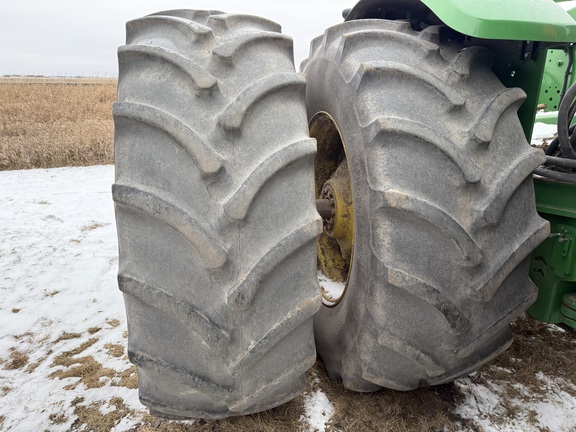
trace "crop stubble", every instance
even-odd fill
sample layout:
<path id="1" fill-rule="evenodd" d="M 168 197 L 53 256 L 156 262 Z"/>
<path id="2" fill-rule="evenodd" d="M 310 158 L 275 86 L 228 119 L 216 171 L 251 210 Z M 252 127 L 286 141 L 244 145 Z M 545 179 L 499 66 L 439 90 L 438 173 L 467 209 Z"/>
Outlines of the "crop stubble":
<path id="1" fill-rule="evenodd" d="M 116 79 L 60 78 L 38 78 L 16 77 L 14 78 L 0 78 L 0 170 L 12 170 L 69 166 L 83 166 L 113 163 L 113 134 L 112 105 L 116 97 Z"/>

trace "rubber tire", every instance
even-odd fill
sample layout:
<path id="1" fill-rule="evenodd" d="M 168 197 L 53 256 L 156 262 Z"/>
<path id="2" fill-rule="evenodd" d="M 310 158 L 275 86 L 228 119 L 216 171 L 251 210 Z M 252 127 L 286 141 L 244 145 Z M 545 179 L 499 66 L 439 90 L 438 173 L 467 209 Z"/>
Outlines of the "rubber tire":
<path id="1" fill-rule="evenodd" d="M 317 143 L 309 137 L 304 101 L 306 81 L 294 70 L 292 39 L 281 34 L 279 25 L 262 18 L 205 11 L 175 10 L 151 15 L 127 23 L 127 45 L 119 48 L 118 102 L 114 105 L 116 182 L 113 187 L 119 242 L 119 288 L 124 294 L 128 323 L 128 355 L 138 367 L 139 397 L 154 415 L 170 418 L 218 418 L 267 410 L 293 398 L 305 388 L 306 371 L 316 360 L 311 319 L 321 305 L 315 265 L 315 240 L 323 225 L 315 209 L 313 167 Z"/>
<path id="2" fill-rule="evenodd" d="M 312 42 L 310 58 L 301 65 L 307 80 L 306 102 L 310 121 L 319 113 L 330 114 L 341 133 L 350 169 L 355 213 L 354 255 L 346 292 L 336 307 L 323 306 L 313 321 L 317 347 L 331 377 L 342 380 L 345 388 L 365 392 L 386 388 L 406 390 L 444 383 L 475 369 L 505 350 L 513 339 L 508 325 L 535 300 L 536 290 L 528 277 L 529 254 L 549 233 L 548 223 L 536 214 L 531 172 L 545 160 L 542 152 L 527 145 L 516 111 L 526 96 L 521 89 L 506 89 L 490 70 L 486 50 L 476 47 L 466 48 L 444 39 L 438 25 L 416 33 L 406 21 L 358 20 L 334 26 Z"/>

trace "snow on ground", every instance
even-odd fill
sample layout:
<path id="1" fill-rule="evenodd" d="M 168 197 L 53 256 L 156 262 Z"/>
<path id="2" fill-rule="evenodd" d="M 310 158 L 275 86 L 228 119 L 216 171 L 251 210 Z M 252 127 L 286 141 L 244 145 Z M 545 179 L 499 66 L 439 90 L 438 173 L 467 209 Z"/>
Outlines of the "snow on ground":
<path id="1" fill-rule="evenodd" d="M 325 393 L 318 389 L 313 392 L 305 395 L 304 400 L 304 407 L 305 413 L 301 419 L 312 431 L 324 432 L 326 430 L 326 426 L 334 412 L 334 407 L 328 399 Z"/>
<path id="2" fill-rule="evenodd" d="M 117 248 L 113 208 L 110 190 L 113 179 L 113 166 L 0 172 L 0 430 L 21 431 L 44 431 L 90 430 L 91 414 L 97 413 L 99 423 L 108 422 L 110 430 L 125 431 L 136 426 L 146 411 L 138 402 L 135 371 L 125 356 L 126 324 L 122 297 L 116 286 Z M 464 401 L 455 407 L 455 412 L 484 431 L 530 431 L 534 430 L 569 431 L 576 425 L 576 399 L 564 391 L 553 377 L 538 375 L 544 392 L 527 397 L 515 407 L 515 415 L 507 418 L 503 410 L 516 402 L 507 400 L 502 385 L 475 379 L 473 374 L 456 382 L 456 386 L 464 396 Z M 315 380 L 304 398 L 304 413 L 296 429 L 324 431 L 335 408 Z M 496 421 L 494 414 L 500 412 L 503 420 Z M 518 388 L 519 394 L 527 394 L 529 390 Z"/>
<path id="3" fill-rule="evenodd" d="M 0 357 L 4 363 L 0 368 L 0 418 L 4 416 L 3 429 L 24 431 L 49 430 L 69 430 L 77 417 L 73 412 L 94 404 L 102 404 L 102 411 L 120 408 L 108 406 L 115 396 L 122 398 L 126 407 L 140 409 L 137 392 L 134 385 L 136 376 L 124 356 L 126 322 L 121 295 L 114 284 L 117 267 L 116 234 L 110 190 L 113 179 L 113 166 L 0 172 L 0 269 Z"/>
<path id="4" fill-rule="evenodd" d="M 334 412 L 334 408 L 327 396 L 321 389 L 316 388 L 320 383 L 320 381 L 314 372 L 309 380 L 310 387 L 315 389 L 311 391 L 307 391 L 304 395 L 304 415 L 300 416 L 300 421 L 304 424 L 306 429 L 315 432 L 325 432 L 328 424 Z M 321 274 L 325 279 L 326 278 L 323 274 L 319 272 L 319 279 Z"/>
<path id="5" fill-rule="evenodd" d="M 536 146 L 541 146 L 545 142 L 549 143 L 557 132 L 557 125 L 555 124 L 552 125 L 539 122 L 536 122 L 534 126 L 533 131 L 531 142 L 531 145 Z"/>
<path id="6" fill-rule="evenodd" d="M 565 391 L 559 384 L 568 385 L 576 390 L 574 385 L 556 380 L 541 373 L 537 373 L 536 377 L 541 383 L 541 393 L 535 394 L 524 386 L 517 383 L 513 385 L 517 397 L 510 397 L 508 392 L 503 385 L 491 381 L 479 383 L 474 382 L 480 373 L 476 372 L 467 377 L 456 380 L 456 385 L 460 392 L 466 396 L 464 402 L 456 408 L 455 413 L 466 419 L 471 420 L 487 432 L 506 431 L 539 432 L 543 430 L 554 431 L 574 431 L 576 427 L 576 399 Z"/>

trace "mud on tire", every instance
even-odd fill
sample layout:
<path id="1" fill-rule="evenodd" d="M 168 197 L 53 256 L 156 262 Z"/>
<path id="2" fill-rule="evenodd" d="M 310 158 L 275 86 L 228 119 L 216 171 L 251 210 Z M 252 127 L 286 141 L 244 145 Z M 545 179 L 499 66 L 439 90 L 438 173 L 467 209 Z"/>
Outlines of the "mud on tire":
<path id="1" fill-rule="evenodd" d="M 292 40 L 281 34 L 279 25 L 261 18 L 208 11 L 175 10 L 147 16 L 127 23 L 127 44 L 119 49 L 118 102 L 114 105 L 116 182 L 113 187 L 119 240 L 119 286 L 124 295 L 128 319 L 128 351 L 130 360 L 138 366 L 140 400 L 155 414 L 171 418 L 217 418 L 266 410 L 290 400 L 304 388 L 306 371 L 316 359 L 311 320 L 320 305 L 315 265 L 316 239 L 322 224 L 315 210 L 313 167 L 316 145 L 309 137 L 304 102 L 305 80 L 294 71 Z"/>
<path id="2" fill-rule="evenodd" d="M 548 235 L 548 224 L 536 214 L 531 173 L 544 159 L 543 153 L 528 146 L 516 113 L 525 96 L 521 89 L 505 88 L 490 70 L 487 52 L 477 47 L 466 48 L 442 38 L 438 25 L 416 33 L 406 21 L 358 20 L 334 26 L 312 42 L 310 58 L 302 65 L 307 81 L 307 110 L 312 123 L 321 116 L 342 135 L 351 177 L 355 226 L 353 259 L 347 289 L 341 301 L 335 307 L 323 307 L 313 320 L 317 347 L 331 377 L 341 379 L 347 388 L 359 391 L 372 391 L 384 387 L 403 390 L 447 382 L 478 367 L 503 351 L 511 342 L 509 323 L 533 302 L 536 291 L 528 276 L 528 254 Z M 326 144 L 318 141 L 319 153 Z"/>

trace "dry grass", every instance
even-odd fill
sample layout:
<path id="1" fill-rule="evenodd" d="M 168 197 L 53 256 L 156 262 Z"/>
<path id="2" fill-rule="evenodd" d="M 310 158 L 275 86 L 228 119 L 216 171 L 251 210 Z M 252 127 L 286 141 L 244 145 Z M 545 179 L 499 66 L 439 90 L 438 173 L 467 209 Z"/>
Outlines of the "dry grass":
<path id="1" fill-rule="evenodd" d="M 334 414 L 326 430 L 333 431 L 409 431 L 417 432 L 440 431 L 456 431 L 462 429 L 454 423 L 466 424 L 464 420 L 452 413 L 454 406 L 463 397 L 452 384 L 445 385 L 409 392 L 402 392 L 385 389 L 374 393 L 359 393 L 347 390 L 341 384 L 328 379 L 322 363 L 317 363 L 311 372 L 318 381 L 318 385 L 334 406 Z"/>
<path id="2" fill-rule="evenodd" d="M 114 386 L 133 389 L 137 388 L 137 374 L 135 366 L 131 366 L 122 372 L 118 372 L 112 369 L 105 367 L 91 356 L 78 356 L 99 341 L 97 338 L 90 338 L 74 349 L 63 353 L 56 356 L 51 366 L 60 368 L 50 374 L 50 378 L 57 378 L 61 379 L 70 378 L 77 378 L 79 379 L 63 388 L 68 389 L 76 389 L 81 382 L 87 388 L 99 388 L 104 386 L 108 381 Z M 105 344 L 104 346 L 111 357 L 120 357 L 124 355 L 124 347 L 116 344 Z M 73 339 L 76 334 L 72 333 L 65 333 L 57 340 L 62 340 Z M 89 412 L 92 408 L 88 407 Z"/>
<path id="3" fill-rule="evenodd" d="M 125 404 L 120 397 L 114 397 L 108 402 L 100 401 L 92 403 L 88 405 L 83 405 L 84 399 L 80 398 L 73 402 L 75 408 L 74 413 L 77 417 L 70 429 L 71 431 L 78 430 L 88 430 L 96 432 L 108 432 L 124 417 L 133 412 Z M 110 411 L 103 415 L 101 410 L 103 407 Z"/>
<path id="4" fill-rule="evenodd" d="M 105 226 L 105 224 L 93 221 L 91 223 L 81 227 L 80 230 L 80 231 L 85 232 L 91 231 Z"/>
<path id="5" fill-rule="evenodd" d="M 42 80 L 28 79 L 0 79 L 0 170 L 9 170 L 71 166 L 80 166 L 113 163 L 113 125 L 111 111 L 116 95 L 116 80 L 108 79 L 61 79 Z"/>
<path id="6" fill-rule="evenodd" d="M 334 407 L 334 413 L 326 429 L 330 432 L 341 431 L 360 431 L 419 432 L 467 430 L 477 432 L 481 430 L 476 424 L 454 413 L 455 407 L 463 403 L 464 395 L 455 384 L 447 384 L 409 392 L 386 390 L 365 394 L 348 391 L 341 384 L 328 379 L 322 363 L 318 361 L 309 374 L 309 393 L 320 389 L 328 398 Z M 501 399 L 503 412 L 494 413 L 494 419 L 489 414 L 492 424 L 497 425 L 518 415 L 519 406 L 511 400 L 519 396 L 518 385 L 526 387 L 537 395 L 544 395 L 541 381 L 536 378 L 537 372 L 542 372 L 548 376 L 567 380 L 566 390 L 574 391 L 570 384 L 576 382 L 574 363 L 576 343 L 572 334 L 554 330 L 551 326 L 540 323 L 530 318 L 522 317 L 512 324 L 516 342 L 507 352 L 472 375 L 473 381 L 478 384 L 494 383 L 503 387 L 504 394 Z M 278 408 L 254 415 L 220 420 L 197 421 L 193 424 L 173 422 L 152 417 L 147 415 L 132 431 L 151 432 L 261 431 L 265 432 L 306 430 L 300 420 L 304 412 L 304 395 Z M 530 411 L 527 415 L 536 429 L 540 428 L 536 418 L 536 412 Z"/>
<path id="7" fill-rule="evenodd" d="M 125 352 L 125 349 L 123 345 L 109 343 L 104 345 L 104 347 L 107 351 L 110 356 L 119 358 L 123 356 Z"/>
<path id="8" fill-rule="evenodd" d="M 106 321 L 105 321 L 111 328 L 115 328 L 119 326 L 120 325 L 120 321 L 117 319 L 106 319 Z"/>
<path id="9" fill-rule="evenodd" d="M 255 431 L 274 432 L 308 431 L 304 423 L 305 407 L 311 404 L 304 400 L 317 390 L 323 392 L 334 407 L 334 413 L 326 428 L 326 432 L 345 431 L 363 431 L 418 432 L 466 430 L 476 432 L 481 430 L 477 424 L 458 415 L 453 411 L 465 402 L 466 395 L 457 384 L 449 384 L 408 392 L 386 390 L 365 394 L 348 391 L 340 383 L 329 380 L 322 363 L 318 362 L 309 372 L 307 393 L 277 408 L 259 414 L 216 420 L 200 420 L 193 422 L 174 422 L 134 412 L 120 399 L 85 402 L 80 398 L 72 403 L 75 419 L 69 430 L 109 430 L 125 417 L 139 418 L 138 422 L 130 432 L 196 432 L 219 431 L 250 432 Z M 470 376 L 472 383 L 498 389 L 499 404 L 494 413 L 485 413 L 492 425 L 506 425 L 508 420 L 526 416 L 536 429 L 540 429 L 537 412 L 524 410 L 523 406 L 546 397 L 546 383 L 542 381 L 540 373 L 560 383 L 562 390 L 576 396 L 576 369 L 573 362 L 576 357 L 576 341 L 571 333 L 561 331 L 523 316 L 512 325 L 516 341 L 507 352 Z M 53 345 L 62 341 L 77 341 L 77 348 L 57 354 L 52 360 L 50 377 L 54 379 L 72 378 L 63 388 L 67 390 L 76 389 L 81 385 L 88 389 L 101 387 L 107 385 L 136 389 L 138 384 L 136 366 L 131 366 L 121 372 L 107 368 L 85 352 L 99 341 L 96 334 L 118 325 L 116 320 L 108 319 L 104 327 L 92 327 L 88 333 L 94 335 L 86 340 L 82 339 L 85 334 L 65 332 L 49 342 Z M 47 358 L 39 359 L 37 363 L 30 363 L 25 353 L 13 349 L 10 356 L 5 359 L 4 368 L 18 367 L 22 370 L 34 369 Z M 103 347 L 109 358 L 124 358 L 125 346 L 106 342 Z M 71 417 L 55 411 L 49 420 L 55 425 L 66 423 Z M 0 390 L 0 395 L 7 395 L 12 389 L 6 386 Z"/>
<path id="10" fill-rule="evenodd" d="M 576 341 L 571 331 L 563 331 L 555 326 L 541 323 L 525 315 L 515 321 L 512 326 L 516 342 L 505 353 L 469 377 L 473 383 L 495 390 L 498 398 L 498 403 L 492 412 L 484 412 L 485 416 L 493 425 L 502 425 L 511 419 L 518 419 L 524 417 L 537 430 L 550 432 L 548 428 L 543 428 L 538 421 L 538 413 L 532 409 L 526 412 L 525 406 L 548 401 L 550 392 L 558 393 L 558 388 L 576 398 L 576 371 L 574 359 L 576 359 Z M 550 386 L 552 382 L 554 386 L 554 391 Z"/>
<path id="11" fill-rule="evenodd" d="M 9 357 L 8 361 L 4 365 L 4 370 L 11 370 L 20 369 L 27 365 L 29 360 L 29 356 L 27 354 L 12 348 Z"/>
<path id="12" fill-rule="evenodd" d="M 136 366 L 132 366 L 117 375 L 118 381 L 112 385 L 120 387 L 125 387 L 131 389 L 138 389 L 138 382 L 137 371 Z"/>
<path id="13" fill-rule="evenodd" d="M 462 396 L 456 391 L 453 385 L 446 385 L 420 391 L 405 393 L 385 390 L 374 393 L 364 394 L 352 392 L 344 389 L 341 384 L 328 379 L 322 364 L 318 362 L 309 372 L 309 393 L 319 389 L 326 394 L 335 408 L 335 412 L 326 430 L 330 432 L 341 431 L 372 431 L 405 432 L 457 431 L 466 426 L 473 430 L 473 426 L 452 413 L 453 406 Z M 197 420 L 193 424 L 165 420 L 146 415 L 138 426 L 131 430 L 139 432 L 197 432 L 220 431 L 249 432 L 255 431 L 270 432 L 288 432 L 309 430 L 302 424 L 301 419 L 304 414 L 304 396 L 300 396 L 286 404 L 265 412 L 247 416 L 233 417 L 221 420 Z"/>
<path id="14" fill-rule="evenodd" d="M 88 333 L 93 334 L 94 334 L 100 331 L 101 329 L 101 327 L 92 327 L 88 329 Z"/>
<path id="15" fill-rule="evenodd" d="M 58 343 L 62 341 L 73 339 L 76 339 L 82 337 L 82 334 L 80 333 L 63 332 L 53 343 L 54 344 Z"/>
<path id="16" fill-rule="evenodd" d="M 62 353 L 55 358 L 52 366 L 62 366 L 63 368 L 52 373 L 49 377 L 62 379 L 69 378 L 79 378 L 79 380 L 67 387 L 71 389 L 76 388 L 78 384 L 82 383 L 88 388 L 99 388 L 105 385 L 102 378 L 106 378 L 110 379 L 116 375 L 115 371 L 109 368 L 105 368 L 91 356 L 76 357 L 99 340 L 92 338 L 83 343 L 76 349 Z"/>
<path id="17" fill-rule="evenodd" d="M 576 369 L 575 365 L 576 353 L 576 341 L 572 332 L 564 332 L 549 325 L 537 321 L 527 316 L 523 316 L 514 322 L 512 326 L 515 336 L 515 342 L 507 352 L 493 361 L 485 372 L 486 378 L 502 380 L 507 386 L 509 396 L 524 397 L 512 384 L 519 382 L 537 395 L 541 391 L 543 383 L 538 377 L 539 373 L 555 378 L 562 389 L 576 398 Z"/>
<path id="18" fill-rule="evenodd" d="M 195 421 L 193 425 L 188 422 L 177 422 L 159 419 L 148 415 L 144 416 L 143 421 L 131 431 L 138 432 L 211 432 L 215 431 L 252 432 L 292 432 L 305 430 L 300 423 L 299 419 L 304 412 L 303 407 L 303 399 L 301 396 L 281 406 L 265 412 L 247 416 L 233 417 L 222 420 L 201 420 Z"/>

